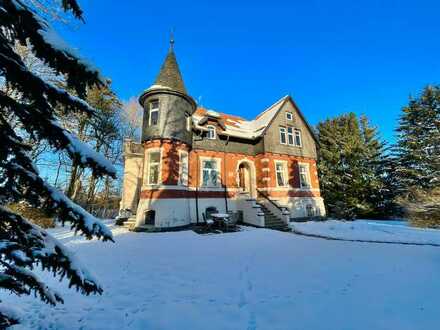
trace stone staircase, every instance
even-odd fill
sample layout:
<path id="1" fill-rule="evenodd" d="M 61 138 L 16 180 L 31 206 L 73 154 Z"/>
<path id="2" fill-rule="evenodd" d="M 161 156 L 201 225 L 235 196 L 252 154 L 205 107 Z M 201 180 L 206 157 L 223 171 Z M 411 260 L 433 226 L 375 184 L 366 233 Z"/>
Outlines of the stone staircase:
<path id="1" fill-rule="evenodd" d="M 278 217 L 271 212 L 263 203 L 257 203 L 260 207 L 261 208 L 261 212 L 264 213 L 265 223 L 265 227 L 270 229 L 282 231 L 290 231 L 290 229 L 288 225 Z"/>
<path id="2" fill-rule="evenodd" d="M 136 217 L 134 216 L 135 217 L 131 217 L 123 223 L 123 227 L 128 229 L 129 230 L 133 230 L 135 228 L 136 222 Z"/>

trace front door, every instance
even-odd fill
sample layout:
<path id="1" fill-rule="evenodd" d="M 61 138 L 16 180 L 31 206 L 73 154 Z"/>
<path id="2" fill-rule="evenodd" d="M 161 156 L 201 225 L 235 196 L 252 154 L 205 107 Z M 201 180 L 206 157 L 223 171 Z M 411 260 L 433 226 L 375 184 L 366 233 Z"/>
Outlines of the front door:
<path id="1" fill-rule="evenodd" d="M 251 183 L 249 166 L 246 164 L 241 163 L 239 167 L 239 187 L 245 192 L 249 192 L 251 191 L 250 187 Z"/>

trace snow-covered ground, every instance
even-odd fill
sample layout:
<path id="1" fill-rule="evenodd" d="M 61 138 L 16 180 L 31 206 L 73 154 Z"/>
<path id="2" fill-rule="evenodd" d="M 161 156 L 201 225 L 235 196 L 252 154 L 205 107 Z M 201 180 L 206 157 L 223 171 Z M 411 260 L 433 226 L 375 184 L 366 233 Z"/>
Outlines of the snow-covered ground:
<path id="1" fill-rule="evenodd" d="M 440 325 L 438 307 L 440 303 L 440 248 L 429 246 L 390 245 L 326 240 L 264 229 L 247 228 L 241 232 L 216 235 L 199 235 L 190 231 L 148 234 L 127 232 L 123 229 L 112 227 L 116 244 L 88 241 L 72 236 L 67 229 L 57 229 L 53 231 L 98 277 L 105 290 L 104 295 L 86 297 L 66 288 L 66 284 L 55 282 L 46 273 L 45 278 L 64 295 L 65 304 L 52 308 L 31 297 L 18 298 L 0 293 L 0 298 L 7 304 L 22 307 L 25 323 L 15 329 L 266 329 L 351 330 L 390 329 L 409 330 L 438 329 Z"/>
<path id="2" fill-rule="evenodd" d="M 317 222 L 291 223 L 290 226 L 295 232 L 310 235 L 315 235 L 324 237 L 337 239 L 356 240 L 378 242 L 403 243 L 410 244 L 427 244 L 440 245 L 440 231 L 438 230 L 409 227 L 405 221 L 382 221 L 366 220 L 346 221 L 330 220 L 325 222 L 321 221 Z"/>

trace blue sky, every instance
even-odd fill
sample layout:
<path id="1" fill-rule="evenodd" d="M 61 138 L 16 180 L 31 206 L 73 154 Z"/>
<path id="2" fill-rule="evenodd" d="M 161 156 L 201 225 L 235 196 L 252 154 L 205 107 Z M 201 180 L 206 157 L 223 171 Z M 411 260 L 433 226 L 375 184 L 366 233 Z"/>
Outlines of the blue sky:
<path id="1" fill-rule="evenodd" d="M 427 84 L 439 83 L 440 71 L 440 21 L 438 17 L 440 6 L 439 1 L 263 1 L 174 1 L 149 1 L 133 0 L 121 2 L 97 0 L 91 1 L 79 0 L 85 12 L 85 24 L 57 28 L 61 35 L 85 57 L 94 62 L 113 82 L 113 87 L 121 99 L 126 100 L 151 85 L 167 52 L 170 28 L 175 27 L 176 53 L 188 92 L 204 106 L 220 111 L 251 118 L 284 95 L 291 94 L 311 124 L 342 113 L 351 111 L 366 114 L 379 129 L 385 139 L 391 142 L 401 107 L 407 103 L 409 95 L 416 95 Z"/>

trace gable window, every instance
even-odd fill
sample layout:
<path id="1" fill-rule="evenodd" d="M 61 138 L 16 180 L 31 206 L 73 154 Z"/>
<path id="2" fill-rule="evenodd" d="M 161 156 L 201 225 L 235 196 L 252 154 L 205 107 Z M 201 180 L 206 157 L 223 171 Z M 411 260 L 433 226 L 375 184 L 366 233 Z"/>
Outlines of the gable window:
<path id="1" fill-rule="evenodd" d="M 150 185 L 155 185 L 159 184 L 160 176 L 160 158 L 161 156 L 160 151 L 152 151 L 148 153 L 147 184 Z"/>
<path id="2" fill-rule="evenodd" d="M 275 162 L 276 174 L 276 178 L 277 186 L 282 187 L 286 186 L 287 184 L 287 178 L 286 171 L 287 173 L 286 163 L 281 161 L 277 161 Z"/>
<path id="3" fill-rule="evenodd" d="M 293 114 L 290 112 L 286 112 L 286 119 L 290 121 L 294 120 L 293 119 Z"/>
<path id="4" fill-rule="evenodd" d="M 216 139 L 216 131 L 215 126 L 209 125 L 207 127 L 208 131 L 207 132 L 207 138 L 210 139 Z"/>
<path id="5" fill-rule="evenodd" d="M 217 160 L 213 159 L 208 159 L 210 160 L 202 160 L 202 186 L 207 187 L 215 187 L 219 186 L 220 182 L 219 181 L 219 168 Z"/>
<path id="6" fill-rule="evenodd" d="M 295 145 L 301 147 L 302 145 L 301 130 L 297 129 L 295 129 Z"/>
<path id="7" fill-rule="evenodd" d="M 192 120 L 190 115 L 188 114 L 186 114 L 186 129 L 187 131 L 191 131 L 192 125 Z"/>
<path id="8" fill-rule="evenodd" d="M 282 144 L 286 144 L 286 128 L 284 127 L 280 127 L 280 143 Z"/>
<path id="9" fill-rule="evenodd" d="M 308 171 L 309 168 L 307 164 L 299 164 L 299 170 L 300 184 L 301 188 L 310 188 L 310 181 Z"/>
<path id="10" fill-rule="evenodd" d="M 159 114 L 159 102 L 158 100 L 154 100 L 149 103 L 149 126 L 153 126 L 158 124 Z"/>
<path id="11" fill-rule="evenodd" d="M 188 153 L 185 151 L 181 151 L 179 154 L 179 184 L 185 186 L 189 185 L 188 184 Z"/>
<path id="12" fill-rule="evenodd" d="M 294 145 L 294 138 L 293 129 L 292 127 L 288 127 L 287 130 L 287 140 L 289 145 Z"/>

